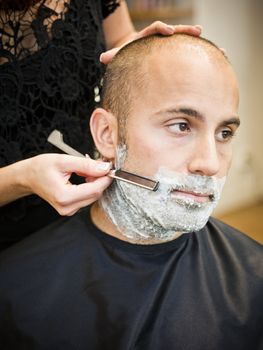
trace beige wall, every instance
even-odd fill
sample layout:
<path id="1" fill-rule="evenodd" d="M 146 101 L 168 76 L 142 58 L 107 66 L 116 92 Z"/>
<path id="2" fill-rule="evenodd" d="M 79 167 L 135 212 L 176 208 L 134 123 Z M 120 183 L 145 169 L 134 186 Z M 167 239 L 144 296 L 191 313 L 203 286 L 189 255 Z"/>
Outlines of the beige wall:
<path id="1" fill-rule="evenodd" d="M 263 81 L 263 0 L 193 0 L 194 6 L 194 17 L 193 22 L 202 25 L 204 29 L 203 36 L 207 37 L 225 49 L 235 69 L 239 83 L 240 89 L 241 101 L 239 110 L 242 123 L 240 130 L 235 140 L 235 153 L 232 166 L 229 177 L 226 184 L 222 199 L 216 212 L 220 214 L 245 206 L 253 202 L 263 198 Z"/>

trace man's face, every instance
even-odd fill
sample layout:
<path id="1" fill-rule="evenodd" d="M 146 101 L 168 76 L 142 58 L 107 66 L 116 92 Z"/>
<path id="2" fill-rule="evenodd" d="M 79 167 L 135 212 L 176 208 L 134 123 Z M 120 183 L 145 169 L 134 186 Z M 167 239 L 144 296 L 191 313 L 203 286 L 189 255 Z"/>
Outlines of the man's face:
<path id="1" fill-rule="evenodd" d="M 128 151 L 123 168 L 130 171 L 152 178 L 161 167 L 178 173 L 203 175 L 211 177 L 222 178 L 226 176 L 231 162 L 232 152 L 232 137 L 238 126 L 237 110 L 238 106 L 238 91 L 234 75 L 230 66 L 223 62 L 212 63 L 212 59 L 204 52 L 189 48 L 185 48 L 182 53 L 175 52 L 165 49 L 161 54 L 156 54 L 149 58 L 146 68 L 147 87 L 135 102 L 132 115 L 128 117 L 126 128 L 126 143 Z M 199 203 L 210 199 L 189 193 L 185 196 L 194 197 Z"/>
<path id="2" fill-rule="evenodd" d="M 128 171 L 153 178 L 159 181 L 158 191 L 154 192 L 120 181 L 115 181 L 109 189 L 105 191 L 101 199 L 101 205 L 118 232 L 132 241 L 163 242 L 175 238 L 177 234 L 196 231 L 204 227 L 219 199 L 224 180 L 230 165 L 232 154 L 232 137 L 239 123 L 237 115 L 238 93 L 234 76 L 231 68 L 220 55 L 214 57 L 198 47 L 186 46 L 182 48 L 165 48 L 145 58 L 145 76 L 147 87 L 137 91 L 139 97 L 133 100 L 132 113 L 127 117 L 125 144 L 127 151 L 122 154 L 123 148 L 117 148 L 117 165 Z"/>

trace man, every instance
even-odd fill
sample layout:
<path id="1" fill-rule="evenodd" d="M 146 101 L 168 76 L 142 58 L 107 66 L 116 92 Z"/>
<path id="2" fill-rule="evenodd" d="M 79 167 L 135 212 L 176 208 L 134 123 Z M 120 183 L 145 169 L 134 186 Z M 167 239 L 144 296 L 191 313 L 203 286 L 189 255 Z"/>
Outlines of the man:
<path id="1" fill-rule="evenodd" d="M 9 249 L 2 255 L 0 273 L 0 349 L 123 349 L 229 350 L 262 349 L 262 246 L 229 226 L 209 217 L 218 200 L 230 165 L 232 153 L 232 138 L 239 124 L 237 83 L 230 63 L 218 48 L 206 40 L 185 35 L 176 35 L 165 38 L 157 36 L 141 39 L 123 48 L 109 66 L 105 77 L 101 108 L 95 110 L 91 119 L 91 130 L 97 148 L 103 159 L 112 161 L 116 167 L 153 179 L 159 183 L 158 191 L 150 191 L 122 181 L 114 181 L 98 203 L 61 223 L 56 223 Z"/>

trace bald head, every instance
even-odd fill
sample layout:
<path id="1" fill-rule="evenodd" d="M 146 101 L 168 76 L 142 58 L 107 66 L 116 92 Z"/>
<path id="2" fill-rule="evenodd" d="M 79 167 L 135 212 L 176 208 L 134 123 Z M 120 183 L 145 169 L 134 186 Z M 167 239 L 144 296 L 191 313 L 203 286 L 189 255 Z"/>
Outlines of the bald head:
<path id="1" fill-rule="evenodd" d="M 134 110 L 137 98 L 143 98 L 144 94 L 151 94 L 151 82 L 154 78 L 156 82 L 166 77 L 159 77 L 160 74 L 167 75 L 167 79 L 172 79 L 169 73 L 169 65 L 178 65 L 178 74 L 188 74 L 189 70 L 187 64 L 187 57 L 196 57 L 196 61 L 205 66 L 216 66 L 233 71 L 227 57 L 215 44 L 203 38 L 190 36 L 185 34 L 175 34 L 171 36 L 154 35 L 142 38 L 129 44 L 122 48 L 108 66 L 104 78 L 102 94 L 102 107 L 109 111 L 117 117 L 119 122 L 119 133 L 121 138 L 124 138 L 125 125 L 127 118 Z M 163 69 L 166 64 L 168 70 Z M 158 68 L 162 65 L 162 70 Z"/>

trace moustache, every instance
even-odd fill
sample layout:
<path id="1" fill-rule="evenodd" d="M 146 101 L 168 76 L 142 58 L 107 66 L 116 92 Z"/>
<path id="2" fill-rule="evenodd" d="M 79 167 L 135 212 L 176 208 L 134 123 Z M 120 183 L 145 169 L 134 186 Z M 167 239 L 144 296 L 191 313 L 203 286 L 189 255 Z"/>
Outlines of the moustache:
<path id="1" fill-rule="evenodd" d="M 164 191 L 168 194 L 173 193 L 177 191 L 184 192 L 197 195 L 208 196 L 211 202 L 213 202 L 218 200 L 225 182 L 225 178 L 218 178 L 211 176 L 207 176 L 194 174 L 190 174 L 180 173 L 169 170 L 165 168 L 161 168 L 156 175 L 156 178 L 159 182 Z"/>

